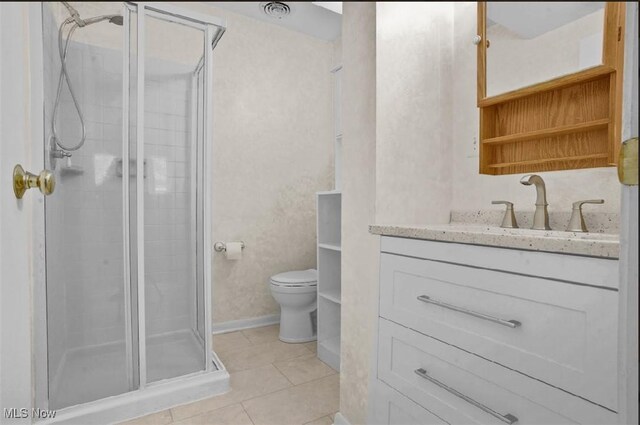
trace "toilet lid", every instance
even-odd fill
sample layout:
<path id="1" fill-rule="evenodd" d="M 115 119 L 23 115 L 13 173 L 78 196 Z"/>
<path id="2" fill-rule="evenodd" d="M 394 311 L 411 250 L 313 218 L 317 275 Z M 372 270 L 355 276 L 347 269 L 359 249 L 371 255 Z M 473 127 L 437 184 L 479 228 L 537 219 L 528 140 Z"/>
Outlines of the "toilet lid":
<path id="1" fill-rule="evenodd" d="M 309 285 L 309 286 L 317 284 L 317 270 L 313 269 L 307 269 L 309 270 L 293 271 L 278 274 L 271 277 L 271 280 L 273 283 L 286 285 Z"/>

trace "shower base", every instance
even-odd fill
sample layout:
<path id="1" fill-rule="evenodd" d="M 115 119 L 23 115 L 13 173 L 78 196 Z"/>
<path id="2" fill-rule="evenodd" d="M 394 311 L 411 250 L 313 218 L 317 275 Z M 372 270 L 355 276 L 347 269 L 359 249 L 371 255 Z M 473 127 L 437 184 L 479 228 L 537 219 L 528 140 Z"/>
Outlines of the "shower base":
<path id="1" fill-rule="evenodd" d="M 190 330 L 182 330 L 174 332 L 150 336 L 147 340 L 147 379 L 149 383 L 185 375 L 204 369 L 205 353 L 202 340 L 196 336 L 194 332 Z"/>
<path id="2" fill-rule="evenodd" d="M 70 350 L 66 353 L 53 381 L 55 390 L 50 392 L 50 408 L 59 408 L 59 414 L 54 423 L 88 423 L 84 413 L 91 413 L 100 423 L 103 418 L 100 405 L 109 406 L 126 404 L 127 399 L 138 400 L 134 404 L 134 408 L 127 414 L 127 409 L 120 407 L 110 413 L 116 415 L 118 420 L 142 415 L 171 407 L 160 400 L 153 401 L 154 391 L 159 395 L 171 393 L 171 386 L 179 389 L 180 393 L 168 398 L 167 402 L 176 405 L 226 391 L 228 387 L 228 375 L 214 353 L 214 371 L 206 373 L 203 371 L 205 351 L 201 340 L 190 330 L 182 330 L 165 334 L 152 336 L 147 339 L 147 378 L 149 383 L 143 394 L 138 391 L 128 392 L 129 384 L 126 372 L 127 362 L 123 343 L 115 343 Z M 195 392 L 190 397 L 188 387 L 192 385 Z M 148 405 L 139 401 L 142 399 L 149 399 Z M 113 417 L 109 414 L 104 419 Z"/>

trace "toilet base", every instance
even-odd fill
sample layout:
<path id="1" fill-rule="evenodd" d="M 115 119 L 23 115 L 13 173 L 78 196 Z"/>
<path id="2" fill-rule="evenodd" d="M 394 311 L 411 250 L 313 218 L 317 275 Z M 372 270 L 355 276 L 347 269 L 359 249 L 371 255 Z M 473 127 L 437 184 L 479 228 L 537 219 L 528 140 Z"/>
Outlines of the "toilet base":
<path id="1" fill-rule="evenodd" d="M 315 341 L 317 340 L 317 336 L 315 334 L 313 337 L 300 339 L 294 339 L 284 338 L 281 336 L 279 336 L 279 340 L 286 343 L 303 343 Z"/>
<path id="2" fill-rule="evenodd" d="M 313 341 L 317 339 L 314 320 L 315 317 L 314 310 L 310 311 L 302 311 L 295 309 L 291 309 L 281 308 L 281 313 L 279 339 L 286 343 L 300 343 Z"/>

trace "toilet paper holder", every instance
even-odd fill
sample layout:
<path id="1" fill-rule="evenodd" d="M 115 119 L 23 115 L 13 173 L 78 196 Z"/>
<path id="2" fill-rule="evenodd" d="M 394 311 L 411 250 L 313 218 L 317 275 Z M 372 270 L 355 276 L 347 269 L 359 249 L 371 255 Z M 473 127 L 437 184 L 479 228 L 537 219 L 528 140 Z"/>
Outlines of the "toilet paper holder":
<path id="1" fill-rule="evenodd" d="M 213 247 L 216 252 L 225 252 L 226 250 L 226 244 L 222 242 L 216 242 Z M 245 248 L 245 243 L 242 241 L 240 241 L 241 246 L 241 250 Z"/>

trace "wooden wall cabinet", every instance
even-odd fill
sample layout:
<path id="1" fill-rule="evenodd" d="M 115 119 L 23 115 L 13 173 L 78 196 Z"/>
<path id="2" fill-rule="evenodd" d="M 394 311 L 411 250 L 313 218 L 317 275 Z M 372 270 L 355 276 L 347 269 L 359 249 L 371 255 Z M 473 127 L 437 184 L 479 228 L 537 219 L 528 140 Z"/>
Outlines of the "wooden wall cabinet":
<path id="1" fill-rule="evenodd" d="M 478 2 L 478 34 L 481 38 L 477 48 L 478 73 L 477 78 L 477 100 L 480 111 L 480 147 L 479 170 L 481 174 L 496 175 L 613 166 L 617 164 L 621 138 L 622 80 L 625 6 L 624 2 L 607 2 L 604 10 L 603 45 L 603 57 L 601 65 L 495 96 L 487 97 L 487 39 L 486 34 L 487 2 Z"/>

